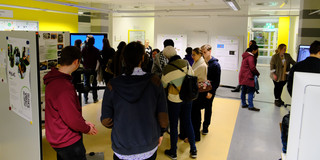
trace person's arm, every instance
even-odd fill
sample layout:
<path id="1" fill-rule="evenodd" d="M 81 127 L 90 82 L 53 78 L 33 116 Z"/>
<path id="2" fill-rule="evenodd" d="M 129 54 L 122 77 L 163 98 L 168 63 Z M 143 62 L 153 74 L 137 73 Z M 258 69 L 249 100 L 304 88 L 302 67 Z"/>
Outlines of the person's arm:
<path id="1" fill-rule="evenodd" d="M 155 57 L 153 63 L 151 71 L 151 73 L 158 75 L 160 77 L 161 77 L 162 71 L 160 66 L 160 62 L 159 57 L 160 53 L 158 53 Z"/>
<path id="2" fill-rule="evenodd" d="M 83 133 L 88 133 L 91 129 L 89 125 L 86 124 L 86 122 L 82 116 L 81 110 L 77 109 L 81 107 L 78 101 L 79 101 L 75 91 L 70 87 L 65 89 L 56 97 L 58 98 L 54 101 L 54 105 L 58 107 L 58 111 L 60 116 L 66 125 L 72 129 L 72 130 Z"/>
<path id="3" fill-rule="evenodd" d="M 276 70 L 275 57 L 276 56 L 272 56 L 270 63 L 270 77 L 275 81 L 277 81 L 277 75 L 275 74 Z"/>
<path id="4" fill-rule="evenodd" d="M 112 128 L 113 127 L 113 123 L 114 111 L 112 98 L 113 96 L 112 89 L 112 85 L 111 87 L 110 81 L 107 85 L 107 88 L 105 90 L 102 104 L 101 113 L 101 118 L 100 118 L 102 125 L 108 128 Z"/>
<path id="5" fill-rule="evenodd" d="M 294 74 L 295 66 L 293 66 L 290 71 L 288 76 L 287 89 L 290 96 L 292 96 L 293 82 Z"/>
<path id="6" fill-rule="evenodd" d="M 254 62 L 254 57 L 251 58 L 251 56 L 249 60 L 248 58 L 248 63 L 250 71 L 254 74 L 252 75 L 256 75 L 259 76 L 260 74 L 256 68 L 255 61 Z"/>

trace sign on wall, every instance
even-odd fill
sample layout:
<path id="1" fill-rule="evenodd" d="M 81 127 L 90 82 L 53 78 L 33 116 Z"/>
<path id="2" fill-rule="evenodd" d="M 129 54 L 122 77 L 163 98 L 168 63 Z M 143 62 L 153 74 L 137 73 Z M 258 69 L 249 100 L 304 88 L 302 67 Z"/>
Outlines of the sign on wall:
<path id="1" fill-rule="evenodd" d="M 183 59 L 186 54 L 185 50 L 187 47 L 187 35 L 171 35 L 159 34 L 157 37 L 157 46 L 159 50 L 163 50 L 164 49 L 163 42 L 167 39 L 172 39 L 174 42 L 174 47 L 176 50 L 178 55 Z"/>
<path id="2" fill-rule="evenodd" d="M 143 45 L 145 41 L 145 31 L 143 30 L 129 30 L 128 33 L 128 41 L 129 43 L 135 41 L 140 41 Z"/>
<path id="3" fill-rule="evenodd" d="M 39 27 L 38 22 L 34 21 L 28 21 L 12 20 L 4 19 L 0 19 L 0 31 L 9 31 L 13 30 L 28 31 L 38 31 L 39 29 Z"/>
<path id="4" fill-rule="evenodd" d="M 30 49 L 29 45 L 30 41 L 26 39 L 15 38 L 11 37 L 6 37 L 7 41 L 8 49 L 7 71 L 9 88 L 10 100 L 10 109 L 14 112 L 28 121 L 32 122 L 32 110 L 31 103 L 30 72 L 31 68 L 30 61 L 30 56 L 34 56 L 34 53 L 30 53 Z"/>
<path id="5" fill-rule="evenodd" d="M 0 9 L 0 17 L 14 18 L 13 17 L 13 11 L 11 10 L 6 10 Z"/>

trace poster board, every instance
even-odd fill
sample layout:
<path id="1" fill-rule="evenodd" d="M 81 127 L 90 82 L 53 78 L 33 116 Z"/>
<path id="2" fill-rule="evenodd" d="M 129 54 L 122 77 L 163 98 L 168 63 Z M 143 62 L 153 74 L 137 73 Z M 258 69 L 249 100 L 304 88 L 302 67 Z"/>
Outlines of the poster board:
<path id="1" fill-rule="evenodd" d="M 8 40 L 5 38 L 9 37 L 13 38 L 17 40 L 29 40 L 29 45 L 28 45 L 30 54 L 29 61 L 30 70 L 29 75 L 30 89 L 30 100 L 31 121 L 27 120 L 23 117 L 10 110 L 10 101 L 9 78 L 7 74 L 7 78 L 8 82 L 0 81 L 0 99 L 1 103 L 0 112 L 0 125 L 2 128 L 0 134 L 0 142 L 1 146 L 0 151 L 0 159 L 6 160 L 12 159 L 37 160 L 41 160 L 41 137 L 39 111 L 40 106 L 39 95 L 39 85 L 38 62 L 38 56 L 37 39 L 36 32 L 14 31 L 5 31 L 0 33 L 0 51 L 6 54 L 5 58 L 8 60 L 9 58 L 8 53 Z M 14 41 L 11 41 L 11 44 L 18 46 L 20 45 Z M 14 66 L 15 70 L 19 67 Z M 7 66 L 11 64 L 8 62 Z"/>
<path id="2" fill-rule="evenodd" d="M 185 58 L 184 57 L 186 53 L 185 50 L 187 47 L 187 35 L 185 34 L 180 34 L 182 35 L 176 34 L 158 34 L 157 37 L 157 47 L 161 52 L 164 48 L 163 43 L 166 39 L 172 39 L 174 42 L 174 48 L 176 49 L 178 56 L 179 54 L 181 58 Z"/>
<path id="3" fill-rule="evenodd" d="M 70 45 L 70 33 L 68 32 L 46 31 L 40 31 L 39 34 L 39 63 L 40 77 L 41 103 L 42 121 L 44 121 L 45 97 L 45 86 L 43 82 L 43 78 L 51 69 L 51 67 L 58 67 L 60 63 L 60 55 L 63 48 Z"/>
<path id="4" fill-rule="evenodd" d="M 128 30 L 128 43 L 135 41 L 140 41 L 143 45 L 145 41 L 145 31 L 143 30 Z"/>
<path id="5" fill-rule="evenodd" d="M 212 51 L 212 55 L 219 60 L 219 63 L 221 67 L 221 80 L 220 85 L 229 86 L 237 86 L 238 84 L 238 76 L 242 58 L 241 59 L 244 43 L 244 41 L 242 36 L 212 36 L 211 39 Z"/>
<path id="6" fill-rule="evenodd" d="M 320 130 L 320 126 L 316 124 L 320 119 L 319 114 L 320 110 L 319 105 L 320 101 L 319 97 L 320 91 L 320 74 L 310 73 L 295 72 L 294 76 L 292 98 L 291 106 L 290 119 L 287 150 L 287 159 L 292 160 L 304 160 L 311 159 L 315 160 L 320 159 L 319 149 L 320 147 L 320 136 L 319 138 Z"/>

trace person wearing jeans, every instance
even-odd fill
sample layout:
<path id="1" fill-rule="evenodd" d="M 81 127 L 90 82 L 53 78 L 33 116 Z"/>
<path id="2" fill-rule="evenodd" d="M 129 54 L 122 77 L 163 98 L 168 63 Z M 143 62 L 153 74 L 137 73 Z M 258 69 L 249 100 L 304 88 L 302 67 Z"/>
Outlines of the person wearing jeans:
<path id="1" fill-rule="evenodd" d="M 256 59 L 254 55 L 257 54 L 258 50 L 258 46 L 254 44 L 252 44 L 242 55 L 243 58 L 240 70 L 239 77 L 239 84 L 242 85 L 241 100 L 242 108 L 247 108 L 252 111 L 260 111 L 260 109 L 253 106 L 253 95 L 255 90 L 254 86 L 255 87 L 254 77 L 255 75 L 259 76 L 260 74 L 256 68 Z M 248 92 L 248 101 L 249 105 L 247 105 L 245 96 Z"/>

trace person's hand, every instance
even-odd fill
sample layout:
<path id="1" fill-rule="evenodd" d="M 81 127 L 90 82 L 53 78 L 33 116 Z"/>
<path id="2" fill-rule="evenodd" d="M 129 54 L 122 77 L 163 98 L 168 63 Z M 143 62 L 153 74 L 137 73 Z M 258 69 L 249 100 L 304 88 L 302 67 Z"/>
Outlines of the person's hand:
<path id="1" fill-rule="evenodd" d="M 95 127 L 96 126 L 92 123 L 87 121 L 85 123 L 90 126 L 91 126 Z"/>
<path id="2" fill-rule="evenodd" d="M 212 98 L 212 94 L 209 92 L 208 92 L 206 97 L 207 99 L 211 99 Z"/>
<path id="3" fill-rule="evenodd" d="M 90 131 L 86 134 L 91 135 L 96 135 L 98 132 L 94 126 L 90 126 Z"/>
<path id="4" fill-rule="evenodd" d="M 158 146 L 160 146 L 162 144 L 163 136 L 161 136 L 160 138 L 159 136 L 159 141 Z"/>
<path id="5" fill-rule="evenodd" d="M 277 81 L 277 75 L 273 73 L 273 80 L 276 81 Z"/>

